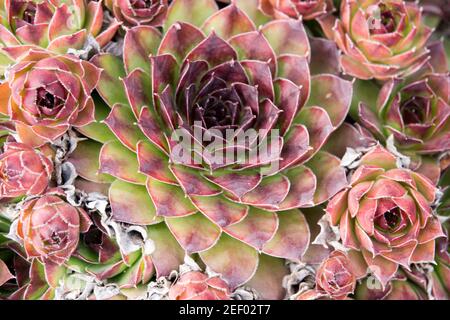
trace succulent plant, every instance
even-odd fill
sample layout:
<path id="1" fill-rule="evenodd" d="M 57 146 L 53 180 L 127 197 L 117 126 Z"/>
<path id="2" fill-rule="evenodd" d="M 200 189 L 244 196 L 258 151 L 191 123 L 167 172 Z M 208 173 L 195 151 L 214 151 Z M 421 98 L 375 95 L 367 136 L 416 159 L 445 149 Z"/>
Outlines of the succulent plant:
<path id="1" fill-rule="evenodd" d="M 104 15 L 101 2 L 81 0 L 1 0 L 0 5 L 0 51 L 0 75 L 4 74 L 6 68 L 14 62 L 17 52 L 34 47 L 44 48 L 60 54 L 65 54 L 70 49 L 82 49 L 90 36 L 94 38 L 100 47 L 106 45 L 113 37 L 120 25 L 117 21 L 113 21 L 107 28 L 103 30 Z"/>
<path id="2" fill-rule="evenodd" d="M 34 147 L 43 145 L 47 142 L 51 142 L 62 136 L 71 126 L 83 126 L 94 121 L 94 102 L 90 95 L 97 83 L 101 72 L 93 64 L 70 55 L 59 55 L 47 51 L 31 49 L 23 56 L 19 57 L 19 60 L 9 71 L 7 80 L 0 85 L 0 92 L 5 98 L 0 101 L 0 113 L 9 116 L 15 123 L 15 129 L 22 142 Z"/>
<path id="3" fill-rule="evenodd" d="M 439 0 L 307 0 L 0 0 L 0 300 L 245 300 L 268 299 L 311 300 L 449 300 L 450 166 L 450 110 L 449 45 L 445 1 Z"/>
<path id="4" fill-rule="evenodd" d="M 366 128 L 380 141 L 385 141 L 392 135 L 398 150 L 412 159 L 411 169 L 418 170 L 425 174 L 435 182 L 439 181 L 440 172 L 437 162 L 432 156 L 448 151 L 450 147 L 449 141 L 450 129 L 450 78 L 448 72 L 448 64 L 442 43 L 437 42 L 427 46 L 430 53 L 431 60 L 416 73 L 404 79 L 390 79 L 379 88 L 376 84 L 359 81 L 355 83 L 354 107 L 356 116 L 360 123 Z"/>
<path id="5" fill-rule="evenodd" d="M 352 268 L 352 263 L 345 253 L 338 251 L 333 251 L 328 258 L 323 261 L 319 267 L 316 274 L 316 286 L 317 286 L 313 292 L 304 292 L 296 299 L 301 300 L 307 297 L 313 297 L 316 299 L 322 296 L 329 297 L 339 300 L 347 298 L 348 295 L 354 293 L 357 278 L 355 272 Z"/>
<path id="6" fill-rule="evenodd" d="M 394 77 L 406 76 L 417 71 L 427 61 L 428 53 L 425 45 L 433 30 L 423 23 L 422 12 L 417 3 L 395 0 L 376 1 L 370 0 L 359 1 L 355 0 L 342 0 L 340 10 L 340 17 L 336 18 L 331 14 L 319 19 L 322 28 L 327 37 L 334 40 L 342 51 L 341 64 L 345 73 L 360 79 L 375 79 L 384 81 Z"/>
<path id="7" fill-rule="evenodd" d="M 257 268 L 260 254 L 298 260 L 306 250 L 309 236 L 307 223 L 298 208 L 321 204 L 347 184 L 345 174 L 336 157 L 319 150 L 327 138 L 343 121 L 349 107 L 352 84 L 332 74 L 310 75 L 308 66 L 309 42 L 300 21 L 280 20 L 269 23 L 257 31 L 252 22 L 240 9 L 233 5 L 217 11 L 213 1 L 203 1 L 202 5 L 185 10 L 190 1 L 174 1 L 169 11 L 163 34 L 149 26 L 132 27 L 125 36 L 123 58 L 126 70 L 122 70 L 121 61 L 110 55 L 100 54 L 91 61 L 103 70 L 97 90 L 112 109 L 104 121 L 117 139 L 105 143 L 99 152 L 100 172 L 118 178 L 112 183 L 109 193 L 113 218 L 119 221 L 144 225 L 157 224 L 179 243 L 180 248 L 170 250 L 198 254 L 210 268 L 220 273 L 232 288 L 248 282 Z M 190 139 L 199 132 L 217 137 L 227 130 L 237 130 L 236 136 L 251 129 L 259 134 L 248 141 L 233 143 L 233 136 L 225 147 L 207 141 L 199 144 L 195 137 L 194 146 L 179 157 L 176 138 L 182 135 Z M 263 152 L 252 158 L 225 160 L 220 151 L 254 150 L 268 140 L 270 154 L 264 158 Z M 96 132 L 88 127 L 82 129 L 83 134 L 96 139 Z M 155 256 L 153 262 L 158 270 L 163 263 L 165 271 L 168 259 L 157 261 Z M 136 207 L 130 204 L 130 199 L 123 197 L 124 192 L 133 197 Z M 275 139 L 269 137 L 268 132 L 279 132 L 280 136 Z M 274 162 L 279 163 L 278 168 L 271 167 Z"/>
<path id="8" fill-rule="evenodd" d="M 51 266 L 52 264 L 61 265 L 70 257 L 77 247 L 80 233 L 87 232 L 91 224 L 90 218 L 83 209 L 75 208 L 64 200 L 62 191 L 57 190 L 49 192 L 45 195 L 25 202 L 18 221 L 17 230 L 17 234 L 23 241 L 24 248 L 28 258 L 37 258 L 44 263 Z"/>
<path id="9" fill-rule="evenodd" d="M 32 148 L 26 145 L 18 143 L 8 143 L 4 145 L 4 152 L 0 156 L 0 197 L 18 197 L 26 195 L 37 195 L 43 193 L 47 188 L 52 176 L 53 169 L 53 165 L 52 161 Z"/>
<path id="10" fill-rule="evenodd" d="M 346 247 L 357 251 L 361 259 L 361 265 L 373 273 L 384 287 L 397 272 L 399 265 L 409 268 L 411 263 L 434 262 L 435 248 L 435 239 L 445 236 L 439 221 L 432 213 L 431 205 L 435 199 L 435 187 L 430 180 L 418 173 L 397 167 L 396 160 L 393 155 L 378 145 L 362 157 L 359 166 L 351 175 L 350 188 L 339 193 L 329 202 L 326 211 L 330 218 L 332 225 L 339 226 L 340 233 L 343 243 Z"/>

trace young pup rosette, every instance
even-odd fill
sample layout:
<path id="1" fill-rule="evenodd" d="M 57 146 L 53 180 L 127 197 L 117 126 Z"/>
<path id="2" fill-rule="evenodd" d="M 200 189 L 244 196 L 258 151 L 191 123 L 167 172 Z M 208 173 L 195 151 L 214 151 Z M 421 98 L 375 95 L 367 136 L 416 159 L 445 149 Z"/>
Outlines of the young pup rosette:
<path id="1" fill-rule="evenodd" d="M 111 11 L 116 19 L 122 22 L 126 25 L 132 26 L 137 25 L 142 25 L 161 26 L 164 22 L 167 12 L 168 4 L 169 0 L 106 0 L 105 3 L 106 7 Z"/>
<path id="2" fill-rule="evenodd" d="M 174 285 L 172 285 L 169 291 L 169 299 L 174 300 L 230 300 L 231 293 L 226 282 L 218 277 L 209 277 L 204 273 L 196 271 L 190 271 L 185 273 L 184 273 L 179 277 Z"/>
<path id="3" fill-rule="evenodd" d="M 419 170 L 434 181 L 438 181 L 440 172 L 436 159 L 432 160 L 430 156 L 442 154 L 450 149 L 450 79 L 445 51 L 440 41 L 428 46 L 431 53 L 431 61 L 416 73 L 404 79 L 390 79 L 381 88 L 369 83 L 357 82 L 355 89 L 355 99 L 360 101 L 358 107 L 358 116 L 359 122 L 381 141 L 386 141 L 392 134 L 396 146 L 399 151 L 411 158 L 410 169 Z"/>
<path id="4" fill-rule="evenodd" d="M 23 241 L 23 245 L 28 259 L 36 258 L 45 265 L 50 264 L 61 265 L 71 256 L 77 247 L 81 233 L 86 233 L 92 223 L 86 212 L 81 208 L 73 206 L 66 201 L 61 190 L 54 190 L 44 195 L 29 200 L 24 203 L 17 225 L 17 235 Z"/>
<path id="5" fill-rule="evenodd" d="M 354 269 L 352 260 L 343 251 L 333 251 L 319 266 L 316 272 L 316 288 L 303 292 L 297 296 L 296 300 L 305 300 L 326 299 L 341 300 L 346 299 L 349 295 L 354 293 L 357 277 L 356 273 Z"/>
<path id="6" fill-rule="evenodd" d="M 395 274 L 400 266 L 409 269 L 411 264 L 435 262 L 435 239 L 445 236 L 439 221 L 434 215 L 431 206 L 436 196 L 435 186 L 427 178 L 420 174 L 407 169 L 397 168 L 395 157 L 382 147 L 377 146 L 362 157 L 358 168 L 352 173 L 349 188 L 337 194 L 327 205 L 326 212 L 329 216 L 332 225 L 339 226 L 341 241 L 348 248 L 359 252 L 361 267 L 366 266 L 367 271 L 373 273 L 384 287 Z"/>
<path id="7" fill-rule="evenodd" d="M 424 24 L 422 17 L 422 11 L 417 3 L 411 1 L 393 0 L 376 1 L 372 0 L 342 0 L 340 8 L 340 14 L 339 18 L 329 15 L 320 18 L 319 21 L 326 36 L 334 41 L 342 51 L 341 62 L 344 72 L 359 79 L 375 79 L 383 81 L 397 77 L 409 75 L 418 70 L 428 59 L 428 52 L 425 45 L 433 30 Z"/>
<path id="8" fill-rule="evenodd" d="M 79 148 L 87 148 L 94 158 L 99 155 L 99 172 L 118 178 L 112 183 L 109 193 L 113 217 L 119 221 L 158 228 L 174 246 L 164 253 L 164 257 L 154 254 L 153 261 L 159 276 L 177 268 L 173 264 L 187 254 L 197 253 L 208 266 L 218 273 L 234 288 L 250 280 L 260 264 L 278 264 L 281 260 L 272 257 L 298 260 L 306 250 L 309 236 L 308 227 L 301 212 L 295 209 L 323 203 L 347 184 L 345 174 L 337 158 L 320 150 L 330 134 L 343 122 L 351 101 L 351 83 L 331 74 L 310 75 L 308 64 L 310 47 L 301 21 L 289 20 L 274 21 L 257 30 L 252 21 L 236 6 L 231 5 L 219 11 L 213 1 L 201 1 L 193 7 L 189 7 L 190 1 L 172 1 L 163 35 L 151 26 L 130 28 L 125 37 L 123 58 L 126 70 L 118 59 L 108 54 L 97 55 L 92 61 L 103 70 L 97 90 L 112 109 L 104 121 L 116 138 L 110 141 L 88 126 L 81 129 L 82 133 L 98 141 L 105 141 L 104 146 L 80 143 Z M 229 129 L 245 132 L 248 128 L 260 133 L 259 141 L 267 141 L 271 131 L 277 129 L 281 137 L 269 140 L 280 146 L 273 148 L 269 158 L 254 158 L 247 162 L 215 163 L 209 155 L 215 151 L 210 142 L 194 143 L 202 155 L 200 163 L 190 162 L 191 154 L 179 162 L 174 151 L 178 143 L 172 139 L 174 131 L 195 139 L 194 131 L 209 132 L 213 129 L 217 136 Z M 101 182 L 93 166 L 82 160 L 86 153 L 79 151 L 71 159 L 82 177 Z M 265 176 L 262 170 L 279 160 L 279 166 Z M 241 144 L 236 149 L 253 149 L 255 144 Z M 166 259 L 170 251 L 174 259 Z"/>
<path id="9" fill-rule="evenodd" d="M 101 1 L 71 0 L 64 1 L 58 0 L 0 0 L 0 46 L 1 50 L 0 75 L 4 74 L 5 68 L 15 60 L 10 57 L 10 51 L 13 51 L 12 56 L 16 55 L 15 51 L 35 47 L 45 48 L 56 53 L 65 54 L 70 49 L 82 49 L 89 37 L 93 37 L 101 48 L 112 39 L 120 25 L 117 21 L 113 21 L 106 29 L 102 28 L 104 15 Z"/>
<path id="10" fill-rule="evenodd" d="M 4 145 L 3 153 L 0 156 L 0 198 L 9 197 L 16 197 L 41 194 L 46 190 L 52 177 L 53 167 L 53 163 L 49 158 L 25 144 L 11 142 Z"/>
<path id="11" fill-rule="evenodd" d="M 33 49 L 20 59 L 9 71 L 7 80 L 0 85 L 0 113 L 9 116 L 15 123 L 15 127 L 20 141 L 31 146 L 40 146 L 47 142 L 54 141 L 65 133 L 71 126 L 80 127 L 88 124 L 94 121 L 94 102 L 90 95 L 97 83 L 100 75 L 100 70 L 90 63 L 69 55 L 59 55 L 48 52 Z"/>

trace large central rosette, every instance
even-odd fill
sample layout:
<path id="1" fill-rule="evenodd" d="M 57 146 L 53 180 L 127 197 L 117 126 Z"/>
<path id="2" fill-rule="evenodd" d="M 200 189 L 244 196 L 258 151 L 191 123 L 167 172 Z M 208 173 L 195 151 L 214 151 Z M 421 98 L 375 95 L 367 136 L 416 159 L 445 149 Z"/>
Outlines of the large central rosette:
<path id="1" fill-rule="evenodd" d="M 308 64 L 310 46 L 301 22 L 293 20 L 278 20 L 256 29 L 252 21 L 233 4 L 219 11 L 213 1 L 200 1 L 189 7 L 190 1 L 172 1 L 163 37 L 154 27 L 142 26 L 130 29 L 125 37 L 123 62 L 110 55 L 99 55 L 92 61 L 103 70 L 97 90 L 112 109 L 104 121 L 115 136 L 114 140 L 97 126 L 80 129 L 84 134 L 106 144 L 82 143 L 71 158 L 83 178 L 103 182 L 110 182 L 105 173 L 115 177 L 109 192 L 113 218 L 119 221 L 148 226 L 150 237 L 163 241 L 152 256 L 158 275 L 166 274 L 177 267 L 184 254 L 198 253 L 203 261 L 213 270 L 220 273 L 231 287 L 246 283 L 257 271 L 280 270 L 281 260 L 272 257 L 299 260 L 307 248 L 309 240 L 309 230 L 302 213 L 295 208 L 309 207 L 324 202 L 346 185 L 345 174 L 338 159 L 320 149 L 330 135 L 343 121 L 351 100 L 351 83 L 331 74 L 310 76 Z M 232 144 L 233 154 L 242 149 L 251 150 L 268 140 L 269 163 L 258 155 L 245 161 L 222 162 L 211 161 L 210 153 L 204 151 L 222 138 L 227 144 L 236 140 L 221 134 L 230 130 L 237 133 L 257 132 L 256 143 L 251 138 L 242 144 Z M 180 135 L 187 136 L 193 148 L 182 161 L 175 157 Z M 100 174 L 92 174 L 96 161 L 86 161 L 86 155 L 99 153 Z M 214 132 L 211 140 L 197 138 L 196 132 L 205 133 Z M 269 166 L 271 170 L 260 170 Z"/>

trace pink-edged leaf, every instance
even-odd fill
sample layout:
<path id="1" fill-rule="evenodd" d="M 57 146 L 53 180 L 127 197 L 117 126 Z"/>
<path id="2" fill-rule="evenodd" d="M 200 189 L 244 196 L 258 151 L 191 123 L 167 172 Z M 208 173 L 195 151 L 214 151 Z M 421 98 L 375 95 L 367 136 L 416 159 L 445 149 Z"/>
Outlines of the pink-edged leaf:
<path id="1" fill-rule="evenodd" d="M 170 26 L 177 22 L 186 22 L 194 25 L 199 27 L 203 24 L 206 19 L 215 13 L 218 9 L 217 4 L 212 0 L 174 0 L 168 10 L 166 21 L 164 25 L 164 30 L 168 30 Z"/>
<path id="2" fill-rule="evenodd" d="M 120 22 L 115 19 L 114 19 L 107 28 L 98 35 L 95 38 L 95 39 L 101 48 L 105 47 L 113 38 L 120 27 L 121 26 L 121 22 Z"/>
<path id="3" fill-rule="evenodd" d="M 384 288 L 390 279 L 394 276 L 398 269 L 398 264 L 388 260 L 380 256 L 373 258 L 371 253 L 364 250 L 362 250 L 363 255 L 366 262 L 368 266 L 371 271 L 378 279 L 381 283 Z"/>
<path id="4" fill-rule="evenodd" d="M 153 144 L 146 141 L 140 141 L 137 145 L 137 155 L 139 166 L 139 172 L 165 183 L 177 184 L 177 181 L 169 169 L 169 157 Z"/>
<path id="5" fill-rule="evenodd" d="M 288 171 L 285 175 L 289 179 L 290 183 L 290 189 L 288 194 L 284 201 L 279 205 L 279 210 L 288 210 L 296 208 L 307 207 L 312 206 L 315 202 L 313 201 L 317 183 L 316 177 L 312 171 L 312 170 L 304 166 L 299 166 L 295 168 Z"/>
<path id="6" fill-rule="evenodd" d="M 278 57 L 278 77 L 287 79 L 291 81 L 301 89 L 301 93 L 299 104 L 300 108 L 308 101 L 310 94 L 310 88 L 311 84 L 310 73 L 307 57 L 291 54 L 285 54 Z"/>
<path id="7" fill-rule="evenodd" d="M 206 215 L 210 219 L 220 226 L 225 227 L 238 222 L 245 218 L 247 216 L 249 208 L 245 205 L 239 204 L 232 202 L 224 197 L 220 196 L 212 196 L 208 197 L 196 196 L 191 197 L 192 201 L 199 211 Z"/>
<path id="8" fill-rule="evenodd" d="M 171 87 L 174 83 L 175 75 L 177 71 L 177 62 L 173 56 L 168 54 L 150 57 L 152 74 L 151 73 L 152 85 L 152 89 L 155 94 L 161 95 L 167 87 Z"/>
<path id="9" fill-rule="evenodd" d="M 360 165 L 355 171 L 352 175 L 350 182 L 351 185 L 355 185 L 362 182 L 376 180 L 376 178 L 384 173 L 386 171 L 382 168 L 376 167 L 374 166 Z"/>
<path id="10" fill-rule="evenodd" d="M 145 138 L 145 137 L 137 125 L 137 121 L 130 107 L 127 105 L 116 104 L 113 107 L 109 115 L 104 121 L 109 128 L 121 142 L 125 146 L 136 153 L 136 148 L 137 142 Z"/>
<path id="11" fill-rule="evenodd" d="M 308 132 L 307 127 L 301 125 L 295 124 L 291 128 L 286 135 L 284 145 L 280 155 L 282 159 L 279 164 L 279 170 L 281 171 L 292 166 L 297 163 L 311 150 L 310 145 L 310 138 L 312 138 Z"/>
<path id="12" fill-rule="evenodd" d="M 29 272 L 29 278 L 30 280 L 28 285 L 24 294 L 24 299 L 29 300 L 37 300 L 43 295 L 44 295 L 48 288 L 45 277 L 45 272 L 44 265 L 36 259 L 33 259 Z"/>
<path id="13" fill-rule="evenodd" d="M 274 83 L 274 87 L 277 93 L 276 104 L 279 109 L 283 111 L 280 117 L 280 131 L 283 136 L 289 129 L 294 119 L 301 107 L 300 103 L 301 99 L 301 89 L 291 81 L 287 79 L 277 79 Z"/>
<path id="14" fill-rule="evenodd" d="M 377 199 L 386 198 L 390 199 L 395 197 L 396 198 L 400 198 L 404 196 L 408 191 L 399 183 L 392 180 L 386 179 L 378 179 L 374 184 L 370 191 L 367 193 L 366 197 L 372 199 Z"/>
<path id="15" fill-rule="evenodd" d="M 313 106 L 314 107 L 307 107 L 302 109 L 294 121 L 297 123 L 302 124 L 308 130 L 309 141 L 310 151 L 301 158 L 301 162 L 305 162 L 315 154 L 319 150 L 320 150 L 334 130 L 334 128 L 328 113 L 322 108 Z"/>
<path id="16" fill-rule="evenodd" d="M 125 69 L 129 73 L 138 68 L 142 70 L 147 74 L 150 74 L 150 70 L 149 55 L 156 55 L 161 39 L 161 34 L 156 28 L 149 26 L 138 26 L 127 30 L 124 39 L 124 46 L 123 57 Z"/>
<path id="17" fill-rule="evenodd" d="M 234 172 L 230 171 L 215 171 L 211 174 L 205 174 L 205 178 L 219 186 L 226 191 L 230 192 L 234 198 L 240 199 L 247 193 L 252 190 L 261 182 L 262 178 L 261 174 L 255 171 L 246 170 L 244 171 L 238 171 Z"/>
<path id="18" fill-rule="evenodd" d="M 78 175 L 87 180 L 99 183 L 109 183 L 114 181 L 114 178 L 106 174 L 99 173 L 100 164 L 99 161 L 100 151 L 102 147 L 102 144 L 91 140 L 87 140 L 78 142 L 77 147 L 69 156 L 68 161 L 72 163 L 75 167 Z"/>
<path id="19" fill-rule="evenodd" d="M 264 244 L 268 242 L 274 235 L 278 227 L 278 221 L 277 214 L 251 207 L 246 217 L 241 221 L 232 225 L 224 227 L 224 231 L 231 236 L 253 247 L 259 251 L 263 248 Z"/>
<path id="20" fill-rule="evenodd" d="M 78 22 L 79 21 L 75 21 L 73 10 L 75 9 L 65 4 L 62 4 L 56 8 L 53 16 L 51 20 L 49 25 L 49 29 L 48 33 L 51 40 L 63 35 L 67 35 L 72 33 L 75 29 Z M 78 9 L 81 10 L 81 8 Z"/>
<path id="21" fill-rule="evenodd" d="M 232 289 L 247 282 L 254 274 L 258 265 L 258 253 L 256 250 L 249 246 L 224 234 L 223 233 L 217 244 L 210 249 L 199 254 L 204 263 L 215 272 L 220 273 L 225 281 L 226 281 Z"/>
<path id="22" fill-rule="evenodd" d="M 203 60 L 207 62 L 211 68 L 219 65 L 223 63 L 228 62 L 233 60 L 237 60 L 237 54 L 235 50 L 224 40 L 219 37 L 213 32 L 205 39 L 201 42 L 187 55 L 186 60 L 192 61 Z"/>
<path id="23" fill-rule="evenodd" d="M 360 102 L 358 108 L 358 112 L 359 122 L 366 128 L 371 132 L 377 136 L 382 137 L 383 135 L 382 131 L 381 130 L 382 127 L 380 122 L 375 112 L 371 110 L 369 106 L 363 102 Z"/>
<path id="24" fill-rule="evenodd" d="M 145 187 L 125 182 L 120 180 L 117 180 L 112 183 L 109 192 L 109 199 L 111 204 L 112 216 L 115 220 L 131 224 L 148 225 L 157 223 L 161 220 L 156 216 L 156 209 Z"/>
<path id="25" fill-rule="evenodd" d="M 117 103 L 123 104 L 127 105 L 128 101 L 122 81 L 120 79 L 126 76 L 122 61 L 119 58 L 109 54 L 100 54 L 93 57 L 91 61 L 93 64 L 102 69 L 100 80 L 96 89 L 107 104 L 111 107 Z"/>
<path id="26" fill-rule="evenodd" d="M 119 141 L 110 141 L 104 144 L 100 152 L 100 167 L 99 172 L 109 174 L 115 177 L 128 182 L 138 184 L 145 184 L 146 180 L 146 176 L 140 173 L 138 169 L 139 167 L 136 154 L 125 147 Z"/>
<path id="27" fill-rule="evenodd" d="M 99 98 L 94 100 L 95 106 L 95 122 L 82 127 L 77 128 L 77 130 L 87 137 L 91 139 L 99 142 L 104 143 L 115 138 L 114 134 L 109 130 L 108 126 L 101 122 L 105 120 L 111 110 L 104 101 Z"/>
<path id="28" fill-rule="evenodd" d="M 253 32 L 248 32 L 236 35 L 229 40 L 229 42 L 233 47 L 236 51 L 240 60 L 255 60 L 269 63 L 270 68 L 273 78 L 276 74 L 276 56 L 273 50 L 268 42 L 265 38 L 260 32 L 255 31 Z"/>
<path id="29" fill-rule="evenodd" d="M 354 185 L 352 188 L 349 192 L 348 197 L 348 208 L 352 217 L 355 217 L 358 211 L 360 206 L 360 202 L 364 195 L 371 189 L 373 185 L 373 181 L 367 181 Z"/>
<path id="30" fill-rule="evenodd" d="M 158 216 L 171 217 L 177 217 L 191 215 L 198 211 L 192 204 L 190 200 L 186 196 L 181 187 L 165 183 L 149 177 L 147 181 L 147 189 L 156 208 L 156 213 Z"/>
<path id="31" fill-rule="evenodd" d="M 42 47 L 47 47 L 49 43 L 48 34 L 48 24 L 38 24 L 36 25 L 25 25 L 21 27 L 16 30 L 15 34 L 18 40 L 25 44 L 34 45 Z M 5 32 L 2 32 L 2 36 L 5 35 Z"/>
<path id="32" fill-rule="evenodd" d="M 59 265 L 48 262 L 44 264 L 45 273 L 45 277 L 49 286 L 53 288 L 55 288 L 59 286 L 60 285 L 60 281 L 63 280 L 64 276 L 66 275 L 67 271 L 66 267 L 62 265 L 60 267 Z"/>
<path id="33" fill-rule="evenodd" d="M 162 132 L 160 124 L 154 112 L 147 107 L 143 107 L 141 111 L 139 118 L 138 124 L 140 128 L 146 137 L 156 146 L 165 152 L 167 148 L 166 145 L 166 141 Z"/>
<path id="34" fill-rule="evenodd" d="M 352 99 L 352 82 L 345 80 L 333 75 L 328 74 L 326 75 L 316 75 L 311 78 L 311 93 L 309 101 L 307 103 L 308 106 L 318 106 L 324 109 L 328 114 L 335 129 L 341 125 L 348 113 Z"/>
<path id="35" fill-rule="evenodd" d="M 271 210 L 275 210 L 279 208 L 279 206 L 286 197 L 289 191 L 290 187 L 290 181 L 286 176 L 279 174 L 272 176 L 263 178 L 260 184 L 254 189 L 242 197 L 242 202 L 248 204 Z"/>
<path id="36" fill-rule="evenodd" d="M 188 23 L 178 22 L 172 25 L 171 25 L 160 44 L 158 51 L 158 54 L 172 54 L 180 64 L 183 62 L 187 54 L 205 38 L 205 37 L 201 30 L 192 25 Z"/>
<path id="37" fill-rule="evenodd" d="M 216 195 L 222 192 L 220 188 L 206 180 L 200 173 L 199 171 L 183 166 L 174 164 L 170 166 L 170 170 L 176 178 L 186 194 L 190 196 L 211 196 Z"/>
<path id="38" fill-rule="evenodd" d="M 330 200 L 326 208 L 326 213 L 330 216 L 330 220 L 331 224 L 335 226 L 338 225 L 343 213 L 347 210 L 347 204 L 348 190 L 342 190 L 342 191 L 338 193 L 333 197 Z"/>
<path id="39" fill-rule="evenodd" d="M 255 289 L 258 293 L 260 299 L 269 300 L 280 300 L 284 299 L 287 290 L 282 285 L 283 279 L 288 273 L 288 269 L 286 268 L 284 260 L 263 254 L 259 255 L 259 262 L 257 270 L 255 274 L 247 283 L 248 286 Z"/>
<path id="40" fill-rule="evenodd" d="M 411 172 L 413 178 L 417 187 L 417 189 L 425 198 L 428 202 L 432 203 L 435 199 L 435 195 L 436 189 L 432 182 L 429 179 L 422 175 L 415 172 Z"/>
<path id="41" fill-rule="evenodd" d="M 306 220 L 302 213 L 298 210 L 289 211 L 278 213 L 279 226 L 275 235 L 269 242 L 265 244 L 262 251 L 267 254 L 272 256 L 289 259 L 296 261 L 300 260 L 303 255 L 306 251 L 309 245 L 310 237 L 310 231 Z"/>
<path id="42" fill-rule="evenodd" d="M 245 70 L 248 76 L 250 85 L 255 86 L 257 90 L 259 98 L 267 98 L 271 101 L 273 101 L 275 97 L 274 84 L 269 63 L 261 61 L 253 60 L 245 60 L 240 62 L 242 66 Z"/>
<path id="43" fill-rule="evenodd" d="M 156 277 L 167 276 L 174 270 L 178 270 L 179 266 L 183 263 L 185 254 L 184 250 L 181 247 L 163 222 L 147 228 L 148 236 L 155 244 L 155 249 L 151 255 L 154 266 L 156 270 Z"/>
<path id="44" fill-rule="evenodd" d="M 377 210 L 377 200 L 366 198 L 361 201 L 359 205 L 358 210 L 355 214 L 350 213 L 352 218 L 356 216 L 357 221 L 359 226 L 363 229 L 365 233 L 372 236 L 374 232 L 374 224 L 375 214 Z M 350 199 L 350 192 L 349 197 Z"/>
<path id="45" fill-rule="evenodd" d="M 339 229 L 341 238 L 343 243 L 347 248 L 351 248 L 357 250 L 359 250 L 361 246 L 358 239 L 357 238 L 355 231 L 355 227 L 354 221 L 351 217 L 350 213 L 346 210 L 341 217 L 341 219 L 339 223 Z"/>
<path id="46" fill-rule="evenodd" d="M 366 154 L 361 158 L 361 165 L 372 166 L 381 168 L 387 170 L 393 169 L 397 168 L 396 161 L 396 157 L 381 146 L 378 146 Z"/>
<path id="47" fill-rule="evenodd" d="M 276 20 L 268 23 L 261 28 L 261 31 L 269 42 L 277 55 L 278 56 L 282 54 L 295 54 L 301 56 L 308 56 L 310 53 L 310 48 L 308 39 L 302 23 L 300 20 L 286 19 L 281 20 Z"/>
<path id="48" fill-rule="evenodd" d="M 135 69 L 124 78 L 123 77 L 123 82 L 128 100 L 131 106 L 133 113 L 137 119 L 140 115 L 143 108 L 146 107 L 153 106 L 152 87 L 152 83 L 149 74 L 145 73 L 142 69 Z M 150 62 L 147 63 L 150 65 Z"/>
<path id="49" fill-rule="evenodd" d="M 340 160 L 336 157 L 326 152 L 319 152 L 305 165 L 313 171 L 317 179 L 317 187 L 314 199 L 315 204 L 319 204 L 329 199 L 348 185 L 348 184 L 344 168 L 340 166 Z"/>
<path id="50" fill-rule="evenodd" d="M 246 14 L 233 4 L 232 4 L 217 12 L 208 18 L 204 23 L 202 27 L 203 30 L 208 33 L 212 31 L 216 32 L 221 38 L 228 39 L 235 35 L 244 33 L 256 30 L 256 28 L 252 21 L 251 21 Z"/>
<path id="51" fill-rule="evenodd" d="M 427 263 L 434 262 L 435 260 L 435 248 L 436 246 L 435 241 L 430 241 L 417 245 L 417 246 L 412 254 L 410 263 Z"/>
<path id="52" fill-rule="evenodd" d="M 363 80 L 368 80 L 373 78 L 373 74 L 365 65 L 360 62 L 347 55 L 341 55 L 340 58 L 340 63 L 344 72 L 349 75 L 357 78 Z"/>
<path id="53" fill-rule="evenodd" d="M 0 286 L 1 286 L 6 282 L 9 280 L 14 278 L 14 277 L 9 270 L 5 263 L 1 260 L 0 261 Z"/>
<path id="54" fill-rule="evenodd" d="M 320 74 L 333 74 L 338 75 L 340 71 L 339 51 L 334 41 L 331 41 L 327 39 L 319 38 L 310 38 L 311 54 L 310 70 L 311 74 L 315 75 Z"/>
<path id="55" fill-rule="evenodd" d="M 61 54 L 65 54 L 71 48 L 77 48 L 82 49 L 85 42 L 87 38 L 87 34 L 86 30 L 80 30 L 80 31 L 68 35 L 64 35 L 54 39 L 47 45 L 47 50 Z"/>
<path id="56" fill-rule="evenodd" d="M 86 8 L 86 19 L 85 23 L 86 29 L 90 31 L 91 34 L 95 36 L 101 31 L 103 20 L 103 10 L 101 4 L 102 3 L 94 2 L 89 2 Z"/>
<path id="57" fill-rule="evenodd" d="M 440 219 L 434 218 L 436 217 L 432 217 L 430 218 L 429 218 L 425 227 L 421 230 L 417 240 L 418 240 L 419 244 L 423 244 L 441 237 L 445 237 L 445 233 L 443 231 L 442 226 L 439 220 Z"/>
<path id="58" fill-rule="evenodd" d="M 221 234 L 221 229 L 209 220 L 201 213 L 198 213 L 184 217 L 166 218 L 165 222 L 173 235 L 188 254 L 200 252 L 208 249 L 215 245 Z"/>
<path id="59" fill-rule="evenodd" d="M 414 241 L 412 241 L 408 243 L 399 247 L 396 247 L 393 251 L 389 252 L 385 252 L 381 254 L 383 257 L 394 262 L 396 262 L 401 265 L 407 268 L 409 268 L 409 266 L 411 262 L 411 257 L 417 246 L 417 243 Z M 427 260 L 431 262 L 433 258 L 432 257 L 431 260 Z M 434 248 L 433 250 L 433 255 L 434 253 Z"/>

